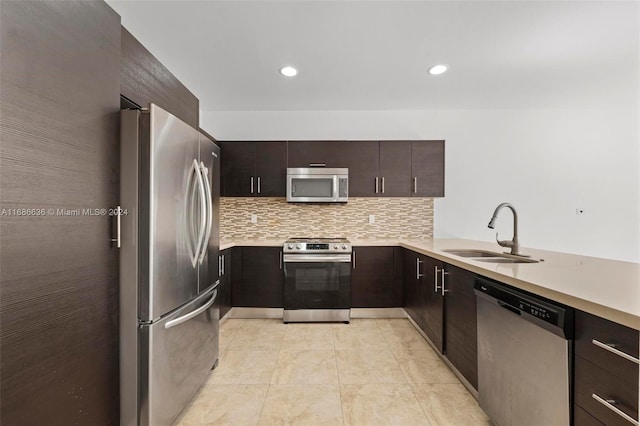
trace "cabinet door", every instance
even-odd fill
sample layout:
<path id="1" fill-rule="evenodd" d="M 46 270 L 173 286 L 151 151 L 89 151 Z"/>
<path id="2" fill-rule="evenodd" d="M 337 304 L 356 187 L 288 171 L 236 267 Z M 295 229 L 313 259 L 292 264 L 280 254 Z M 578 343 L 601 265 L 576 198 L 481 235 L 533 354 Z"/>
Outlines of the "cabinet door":
<path id="1" fill-rule="evenodd" d="M 423 329 L 423 317 L 422 313 L 423 305 L 423 298 L 422 289 L 418 275 L 423 269 L 424 265 L 418 263 L 419 255 L 413 251 L 404 249 L 402 253 L 402 262 L 403 284 L 402 282 L 403 298 L 402 305 L 407 313 L 420 328 Z"/>
<path id="2" fill-rule="evenodd" d="M 222 184 L 222 196 L 233 197 L 245 197 L 255 195 L 256 191 L 255 170 L 255 154 L 253 142 L 221 142 Z M 253 185 L 251 184 L 253 179 Z"/>
<path id="3" fill-rule="evenodd" d="M 469 271 L 450 265 L 445 265 L 446 274 L 445 279 L 445 303 L 446 307 L 445 332 L 444 339 L 446 343 L 445 354 L 447 358 L 469 382 L 477 390 L 477 338 L 476 297 L 473 290 L 475 274 Z"/>
<path id="4" fill-rule="evenodd" d="M 238 288 L 235 288 L 232 297 L 234 306 L 247 307 L 283 308 L 283 298 L 284 278 L 281 259 L 282 251 L 281 247 L 241 247 L 241 275 Z M 234 283 L 239 282 L 234 279 Z"/>
<path id="5" fill-rule="evenodd" d="M 412 141 L 412 160 L 412 196 L 433 197 L 444 197 L 444 141 Z"/>
<path id="6" fill-rule="evenodd" d="M 380 171 L 379 196 L 396 197 L 410 197 L 412 190 L 411 161 L 412 144 L 411 141 L 380 141 L 379 146 L 380 159 L 379 164 Z"/>
<path id="7" fill-rule="evenodd" d="M 288 144 L 289 156 L 288 167 L 308 167 L 312 164 L 323 164 L 328 168 L 344 167 L 349 168 L 349 197 L 372 197 L 377 196 L 376 192 L 375 180 L 378 175 L 379 163 L 379 141 L 293 141 Z"/>
<path id="8" fill-rule="evenodd" d="M 234 249 L 227 249 L 220 252 L 220 281 L 218 297 L 219 298 L 220 318 L 224 317 L 231 308 L 231 292 L 232 250 Z"/>
<path id="9" fill-rule="evenodd" d="M 286 178 L 287 156 L 287 143 L 282 141 L 270 141 L 268 142 L 255 142 L 255 157 L 256 193 L 259 196 L 272 197 L 286 197 Z"/>
<path id="10" fill-rule="evenodd" d="M 390 307 L 399 307 L 402 302 L 401 286 L 394 279 L 394 247 L 355 247 L 353 257 L 354 261 L 351 279 L 351 295 L 352 307 L 359 308 Z"/>
<path id="11" fill-rule="evenodd" d="M 440 272 L 443 266 L 442 262 L 426 256 L 419 256 L 423 266 L 421 284 L 423 288 L 423 300 L 422 304 L 423 326 L 423 331 L 442 354 L 444 350 L 444 332 L 443 328 L 444 322 L 444 298 L 441 290 L 439 286 L 442 285 L 442 276 Z M 438 272 L 436 274 L 436 267 Z"/>

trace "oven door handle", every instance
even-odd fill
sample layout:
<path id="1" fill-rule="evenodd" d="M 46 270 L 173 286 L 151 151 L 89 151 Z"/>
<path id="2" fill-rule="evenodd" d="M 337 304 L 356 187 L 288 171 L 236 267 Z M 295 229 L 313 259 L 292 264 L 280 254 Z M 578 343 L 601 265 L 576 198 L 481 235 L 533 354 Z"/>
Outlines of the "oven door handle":
<path id="1" fill-rule="evenodd" d="M 349 263 L 351 262 L 351 255 L 349 254 L 329 255 L 331 254 L 311 254 L 307 255 L 301 254 L 284 254 L 283 259 L 284 263 L 326 263 L 330 262 Z"/>

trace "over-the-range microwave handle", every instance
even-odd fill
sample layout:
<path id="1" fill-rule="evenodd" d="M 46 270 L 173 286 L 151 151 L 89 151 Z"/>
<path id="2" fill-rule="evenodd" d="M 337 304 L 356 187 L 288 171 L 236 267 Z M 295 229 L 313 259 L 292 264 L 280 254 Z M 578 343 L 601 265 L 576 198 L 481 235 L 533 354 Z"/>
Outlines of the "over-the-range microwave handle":
<path id="1" fill-rule="evenodd" d="M 338 177 L 339 176 L 335 175 L 333 177 L 333 197 L 334 201 L 338 201 L 339 197 L 339 190 Z"/>
<path id="2" fill-rule="evenodd" d="M 205 207 L 207 212 L 206 215 L 206 225 L 205 236 L 200 248 L 199 262 L 201 265 L 207 252 L 209 238 L 210 238 L 212 229 L 213 221 L 212 191 L 209 183 L 208 176 L 208 171 L 206 167 L 202 161 L 200 164 L 200 170 L 204 183 L 206 203 Z"/>

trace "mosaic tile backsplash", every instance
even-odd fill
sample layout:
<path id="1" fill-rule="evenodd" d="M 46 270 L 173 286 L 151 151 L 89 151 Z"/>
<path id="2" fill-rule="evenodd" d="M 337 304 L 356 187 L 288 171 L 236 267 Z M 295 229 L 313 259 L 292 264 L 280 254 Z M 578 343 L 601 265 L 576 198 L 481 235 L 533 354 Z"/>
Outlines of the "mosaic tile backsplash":
<path id="1" fill-rule="evenodd" d="M 350 198 L 347 204 L 321 204 L 287 203 L 286 198 L 244 198 L 222 197 L 220 205 L 220 224 L 221 240 L 244 239 L 265 239 L 299 237 L 344 237 L 354 239 L 418 239 L 433 238 L 433 198 Z M 251 224 L 251 214 L 257 214 L 257 224 Z M 369 225 L 369 215 L 375 215 L 375 223 Z"/>

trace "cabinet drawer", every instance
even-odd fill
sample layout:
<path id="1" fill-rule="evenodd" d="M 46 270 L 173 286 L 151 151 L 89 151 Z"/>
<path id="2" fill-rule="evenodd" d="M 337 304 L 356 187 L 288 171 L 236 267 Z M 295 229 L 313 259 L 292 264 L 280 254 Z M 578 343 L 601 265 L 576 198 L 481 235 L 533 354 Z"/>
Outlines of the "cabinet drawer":
<path id="1" fill-rule="evenodd" d="M 592 397 L 593 393 L 603 399 L 616 401 L 615 406 L 628 415 L 637 420 L 638 416 L 638 372 L 637 367 L 634 374 L 626 377 L 625 380 L 614 376 L 609 372 L 579 356 L 575 356 L 575 403 L 604 424 L 609 425 L 629 426 L 631 424 L 621 416 Z"/>
<path id="2" fill-rule="evenodd" d="M 577 310 L 575 329 L 575 353 L 585 359 L 610 372 L 617 377 L 624 378 L 634 375 L 638 377 L 638 364 L 593 343 L 594 340 L 603 344 L 615 344 L 615 349 L 625 353 L 637 359 L 639 348 L 639 332 L 635 330 Z"/>
<path id="3" fill-rule="evenodd" d="M 603 424 L 577 405 L 574 405 L 574 426 L 604 426 Z"/>

